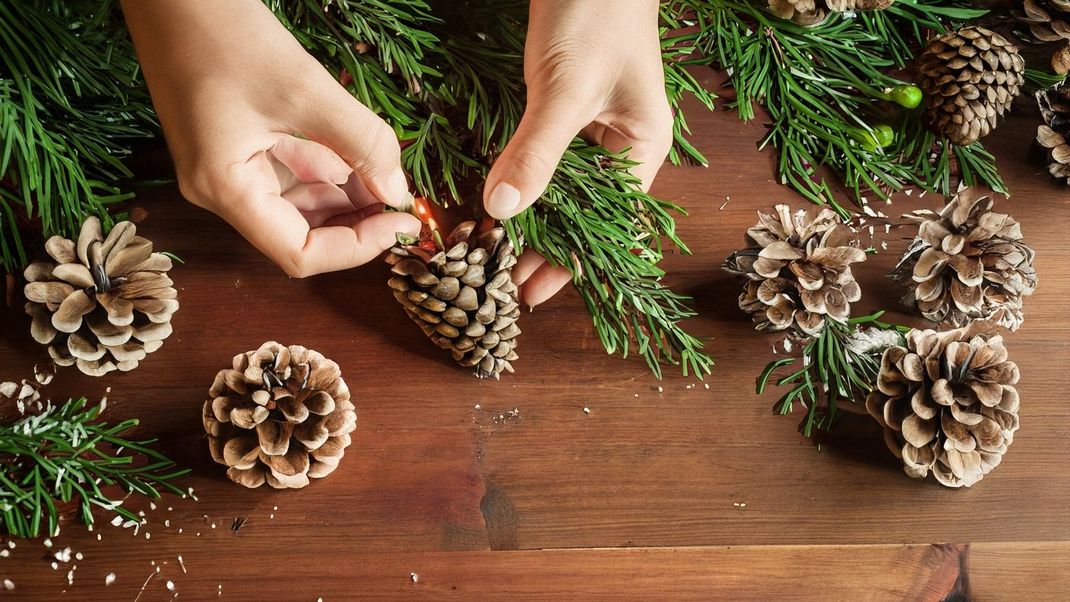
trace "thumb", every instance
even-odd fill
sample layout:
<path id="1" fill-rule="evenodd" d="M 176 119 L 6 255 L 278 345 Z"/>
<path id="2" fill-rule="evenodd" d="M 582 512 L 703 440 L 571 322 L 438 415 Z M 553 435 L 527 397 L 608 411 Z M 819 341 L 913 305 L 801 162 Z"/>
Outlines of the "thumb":
<path id="1" fill-rule="evenodd" d="M 485 208 L 490 215 L 499 219 L 506 219 L 519 213 L 536 201 L 544 192 L 561 158 L 582 127 L 589 122 L 577 108 L 583 104 L 571 102 L 563 95 L 558 94 L 539 101 L 530 102 L 514 135 L 494 164 L 488 176 L 484 194 Z"/>
<path id="2" fill-rule="evenodd" d="M 395 207 L 405 204 L 409 196 L 408 181 L 402 168 L 399 140 L 393 131 L 379 116 L 352 97 L 344 88 L 338 87 L 338 91 L 322 101 L 315 111 L 310 111 L 303 120 L 302 130 L 310 138 L 333 150 L 350 166 L 367 189 L 382 203 Z"/>

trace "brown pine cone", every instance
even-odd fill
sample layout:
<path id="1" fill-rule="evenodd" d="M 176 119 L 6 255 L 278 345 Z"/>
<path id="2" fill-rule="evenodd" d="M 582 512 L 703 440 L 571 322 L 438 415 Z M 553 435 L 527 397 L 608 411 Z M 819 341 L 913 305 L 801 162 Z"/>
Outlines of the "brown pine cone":
<path id="1" fill-rule="evenodd" d="M 878 10 L 888 8 L 895 0 L 767 0 L 767 11 L 780 18 L 793 21 L 798 24 L 806 26 L 815 26 L 824 22 L 830 12 L 842 12 L 860 10 Z"/>
<path id="2" fill-rule="evenodd" d="M 271 340 L 256 350 L 234 356 L 231 368 L 222 370 L 217 374 L 203 408 L 203 422 L 213 460 L 228 467 L 227 474 L 232 481 L 253 489 L 265 483 L 274 488 L 301 488 L 307 486 L 310 478 L 324 478 L 336 469 L 351 441 L 350 433 L 356 428 L 356 411 L 338 365 L 317 352 L 300 346 L 285 347 Z"/>
<path id="3" fill-rule="evenodd" d="M 56 364 L 64 366 L 76 365 L 85 375 L 100 376 L 114 370 L 128 371 L 136 367 L 146 355 L 160 348 L 172 331 L 170 321 L 179 306 L 172 280 L 167 275 L 173 263 L 165 254 L 154 253 L 151 241 L 135 235 L 136 227 L 130 221 L 116 224 L 105 239 L 98 218 L 90 217 L 84 222 L 77 242 L 54 235 L 44 246 L 54 262 L 33 262 L 23 272 L 27 282 L 24 291 L 27 298 L 26 311 L 33 318 L 31 332 L 35 340 L 45 345 Z"/>
<path id="4" fill-rule="evenodd" d="M 931 472 L 938 482 L 949 487 L 973 486 L 1000 463 L 1019 426 L 1018 410 L 1019 396 L 1014 386 L 1019 380 L 1018 366 L 1009 360 L 1001 337 L 972 333 L 970 328 L 950 331 L 914 330 L 906 335 L 906 346 L 889 347 L 883 354 L 876 388 L 869 394 L 866 405 L 869 412 L 884 428 L 885 440 L 890 450 L 903 461 L 905 473 L 914 478 L 924 478 Z"/>
<path id="5" fill-rule="evenodd" d="M 440 246 L 436 243 L 396 245 L 388 257 L 394 275 L 388 283 L 410 317 L 437 346 L 451 352 L 453 359 L 463 367 L 474 367 L 476 376 L 500 378 L 502 371 L 513 372 L 512 362 L 518 358 L 516 347 L 520 330 L 516 322 L 519 317 L 518 288 L 512 280 L 512 269 L 517 261 L 513 246 L 501 226 L 492 226 L 481 231 L 476 221 L 467 221 L 459 224 Z"/>
<path id="6" fill-rule="evenodd" d="M 1000 35 L 986 28 L 970 26 L 944 34 L 929 41 L 917 60 L 919 84 L 925 95 L 925 121 L 927 126 L 936 133 L 947 137 L 953 144 L 964 146 L 975 142 L 995 128 L 1000 117 L 1009 110 L 1024 81 L 1025 64 L 1016 47 Z"/>
<path id="7" fill-rule="evenodd" d="M 1070 3 L 1066 0 L 1025 0 L 1014 4 L 1019 4 L 1011 12 L 1014 17 L 1023 27 L 1017 28 L 1015 33 L 1024 41 L 1043 45 L 1044 49 L 1050 51 L 1052 68 L 1056 73 L 1065 74 L 1070 70 Z"/>
<path id="8" fill-rule="evenodd" d="M 962 327 L 974 320 L 987 320 L 1016 331 L 1023 321 L 1023 297 L 1033 293 L 1037 283 L 1033 250 L 1024 243 L 1019 223 L 1008 215 L 993 212 L 991 198 L 976 189 L 963 189 L 939 213 L 922 209 L 904 217 L 919 222 L 919 232 L 892 273 L 893 279 L 913 282 L 913 300 L 926 318 L 944 326 Z"/>
<path id="9" fill-rule="evenodd" d="M 1070 184 L 1070 86 L 1062 85 L 1051 89 L 1038 91 L 1036 97 L 1044 123 L 1038 127 L 1036 139 L 1039 145 L 1045 149 L 1048 160 L 1048 169 L 1051 175 Z"/>
<path id="10" fill-rule="evenodd" d="M 800 335 L 814 336 L 823 329 L 825 316 L 844 321 L 850 314 L 850 303 L 861 299 L 861 290 L 854 278 L 850 265 L 865 260 L 865 253 L 857 247 L 856 237 L 849 227 L 843 224 L 835 212 L 826 208 L 815 213 L 802 210 L 791 213 L 788 205 L 776 205 L 773 213 L 758 212 L 759 222 L 748 230 L 746 236 L 747 247 L 731 254 L 722 265 L 725 270 L 746 277 L 747 281 L 739 299 L 740 309 L 751 314 L 759 330 L 777 331 L 792 328 Z"/>

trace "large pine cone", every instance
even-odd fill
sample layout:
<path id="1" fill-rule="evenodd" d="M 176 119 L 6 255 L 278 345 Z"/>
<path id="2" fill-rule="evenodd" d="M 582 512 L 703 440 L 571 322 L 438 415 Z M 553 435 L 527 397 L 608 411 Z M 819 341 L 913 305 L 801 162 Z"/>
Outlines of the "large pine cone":
<path id="1" fill-rule="evenodd" d="M 520 330 L 516 323 L 519 316 L 518 289 L 510 277 L 517 258 L 512 244 L 501 227 L 493 227 L 480 233 L 476 221 L 466 221 L 457 226 L 444 242 L 444 250 L 417 244 L 395 246 L 388 258 L 395 275 L 388 281 L 395 297 L 404 307 L 407 313 L 436 345 L 451 352 L 453 359 L 465 367 L 475 367 L 477 376 L 499 378 L 503 371 L 514 372 L 511 362 L 517 359 L 516 344 Z"/>
<path id="2" fill-rule="evenodd" d="M 1024 82 L 1025 63 L 1016 47 L 999 34 L 985 28 L 970 26 L 931 39 L 917 60 L 917 68 L 920 80 L 919 84 L 925 94 L 925 121 L 928 127 L 938 134 L 945 136 L 954 144 L 962 146 L 971 144 L 985 136 L 996 127 L 998 118 L 1008 111 Z"/>
<path id="3" fill-rule="evenodd" d="M 918 234 L 893 272 L 893 278 L 900 281 L 912 280 L 914 302 L 925 317 L 944 326 L 962 327 L 974 320 L 988 320 L 1015 331 L 1023 321 L 1023 297 L 1033 293 L 1037 283 L 1033 250 L 1024 243 L 1019 223 L 1007 214 L 993 212 L 991 199 L 976 189 L 966 189 L 959 192 L 939 213 L 929 210 L 920 210 L 904 217 L 920 222 Z"/>
<path id="4" fill-rule="evenodd" d="M 1036 98 L 1045 124 L 1038 126 L 1037 141 L 1046 151 L 1048 162 L 1048 169 L 1052 176 L 1061 179 L 1070 185 L 1070 86 L 1063 85 L 1052 89 L 1037 91 Z"/>
<path id="5" fill-rule="evenodd" d="M 228 467 L 227 474 L 232 481 L 253 489 L 265 483 L 274 488 L 301 488 L 307 486 L 310 478 L 323 478 L 335 470 L 351 442 L 350 434 L 356 427 L 356 411 L 338 365 L 317 352 L 300 346 L 284 346 L 272 341 L 263 344 L 259 349 L 234 356 L 231 368 L 218 372 L 203 408 L 203 422 L 213 460 Z"/>
<path id="6" fill-rule="evenodd" d="M 1017 28 L 1015 33 L 1024 41 L 1044 45 L 1045 50 L 1050 50 L 1052 68 L 1056 73 L 1065 74 L 1070 70 L 1070 0 L 1023 0 L 1012 12 L 1013 16 L 1023 27 Z"/>
<path id="7" fill-rule="evenodd" d="M 777 205 L 772 213 L 758 212 L 759 222 L 746 231 L 747 248 L 731 253 L 722 266 L 729 272 L 744 276 L 747 280 L 739 299 L 740 309 L 751 314 L 759 330 L 783 330 L 794 327 L 800 334 L 814 336 L 822 330 L 826 316 L 839 320 L 846 320 L 850 314 L 850 303 L 860 299 L 861 292 L 849 265 L 865 260 L 865 252 L 855 246 L 857 242 L 853 231 L 843 223 L 834 211 L 826 208 L 814 213 L 802 210 L 792 213 L 787 205 Z"/>
<path id="8" fill-rule="evenodd" d="M 31 331 L 35 340 L 48 346 L 49 353 L 57 364 L 65 366 L 76 365 L 85 375 L 100 376 L 114 370 L 130 371 L 148 354 L 160 348 L 172 331 L 170 321 L 179 306 L 172 280 L 167 275 L 173 263 L 165 254 L 154 253 L 151 241 L 136 235 L 136 226 L 128 221 L 116 224 L 105 239 L 99 220 L 92 216 L 83 223 L 77 242 L 55 235 L 44 245 L 53 262 L 33 262 L 23 272 L 27 281 L 24 291 L 27 298 L 26 311 L 33 317 Z"/>
<path id="9" fill-rule="evenodd" d="M 829 13 L 862 10 L 875 10 L 884 9 L 890 6 L 895 0 L 767 0 L 767 10 L 774 15 L 782 19 L 789 20 L 804 26 L 815 26 L 824 22 Z"/>
<path id="10" fill-rule="evenodd" d="M 912 477 L 923 478 L 931 471 L 938 482 L 949 487 L 972 486 L 1000 463 L 1019 426 L 1018 410 L 1019 396 L 1014 386 L 1019 380 L 1018 366 L 1008 360 L 1002 337 L 971 333 L 969 328 L 949 331 L 913 330 L 906 336 L 906 347 L 898 346 L 887 349 L 883 354 L 876 388 L 868 395 L 867 410 L 885 429 L 885 441 L 892 452 L 903 460 L 905 472 Z"/>

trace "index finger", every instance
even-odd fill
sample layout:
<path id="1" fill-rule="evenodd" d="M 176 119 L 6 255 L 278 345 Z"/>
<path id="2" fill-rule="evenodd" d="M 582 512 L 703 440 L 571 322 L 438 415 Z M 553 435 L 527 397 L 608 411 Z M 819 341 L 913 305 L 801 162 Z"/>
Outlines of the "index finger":
<path id="1" fill-rule="evenodd" d="M 393 245 L 399 232 L 415 236 L 420 230 L 420 221 L 408 213 L 386 212 L 373 215 L 351 226 L 325 226 L 313 228 L 293 205 L 277 194 L 266 193 L 237 204 L 236 210 L 228 212 L 225 219 L 262 253 L 276 263 L 290 276 L 299 278 L 321 273 L 351 268 L 368 262 Z"/>

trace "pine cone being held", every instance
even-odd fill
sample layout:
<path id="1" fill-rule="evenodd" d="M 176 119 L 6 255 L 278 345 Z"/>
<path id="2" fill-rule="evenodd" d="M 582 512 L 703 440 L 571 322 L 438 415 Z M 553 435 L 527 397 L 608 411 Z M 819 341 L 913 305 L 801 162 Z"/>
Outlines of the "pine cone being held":
<path id="1" fill-rule="evenodd" d="M 351 442 L 350 434 L 356 427 L 355 407 L 337 364 L 315 351 L 299 346 L 283 346 L 271 340 L 258 349 L 234 356 L 231 368 L 222 370 L 217 374 L 203 408 L 203 422 L 213 460 L 228 467 L 227 475 L 234 482 L 253 489 L 265 483 L 274 488 L 301 488 L 307 486 L 310 478 L 323 478 L 335 470 Z"/>
<path id="2" fill-rule="evenodd" d="M 747 281 L 739 299 L 740 308 L 753 316 L 759 330 L 782 330 L 793 328 L 799 334 L 812 336 L 821 332 L 826 316 L 843 321 L 850 315 L 850 303 L 860 300 L 861 292 L 851 270 L 850 264 L 865 261 L 865 252 L 858 248 L 854 234 L 832 210 L 826 208 L 814 213 L 802 210 L 792 213 L 787 205 L 777 205 L 772 213 L 758 212 L 759 222 L 746 233 L 747 248 L 731 253 L 722 266 L 726 271 L 746 277 Z"/>
<path id="3" fill-rule="evenodd" d="M 1024 243 L 1019 223 L 1008 215 L 993 212 L 991 199 L 975 188 L 960 191 L 939 214 L 930 210 L 919 210 L 905 217 L 920 222 L 919 232 L 892 273 L 894 280 L 913 282 L 913 300 L 925 317 L 944 326 L 961 327 L 974 320 L 987 320 L 1016 331 L 1023 321 L 1023 297 L 1033 293 L 1037 283 L 1033 250 Z"/>
<path id="4" fill-rule="evenodd" d="M 1044 123 L 1038 127 L 1036 142 L 1047 151 L 1048 169 L 1051 175 L 1070 184 L 1070 86 L 1062 85 L 1051 89 L 1038 91 L 1036 97 Z"/>
<path id="5" fill-rule="evenodd" d="M 774 15 L 782 19 L 789 20 L 804 26 L 815 26 L 823 23 L 831 12 L 842 12 L 860 10 L 880 10 L 890 6 L 895 0 L 767 0 L 767 10 Z"/>
<path id="6" fill-rule="evenodd" d="M 90 216 L 83 224 L 77 242 L 55 235 L 47 241 L 45 247 L 53 262 L 33 262 L 24 271 L 27 284 L 24 291 L 27 298 L 26 310 L 33 318 L 31 332 L 35 340 L 48 346 L 49 353 L 57 364 L 64 366 L 76 365 L 85 375 L 100 376 L 114 370 L 130 371 L 148 354 L 160 348 L 172 331 L 170 321 L 179 306 L 172 280 L 167 275 L 173 263 L 165 254 L 154 253 L 151 241 L 136 235 L 136 226 L 128 221 L 116 224 L 105 239 L 98 219 Z"/>
<path id="7" fill-rule="evenodd" d="M 502 227 L 486 222 L 466 221 L 457 226 L 441 245 L 429 240 L 395 246 L 388 258 L 394 274 L 388 283 L 410 317 L 437 346 L 451 352 L 453 359 L 463 367 L 474 367 L 476 376 L 500 378 L 502 371 L 513 372 L 512 362 L 517 359 L 516 344 L 520 330 L 516 323 L 519 316 L 518 289 L 512 279 L 512 269 L 517 261 L 513 246 Z"/>
<path id="8" fill-rule="evenodd" d="M 996 127 L 999 117 L 1009 110 L 1024 81 L 1025 64 L 1016 47 L 999 34 L 985 28 L 971 26 L 944 34 L 929 41 L 917 60 L 919 84 L 925 95 L 925 121 L 927 126 L 936 133 L 947 137 L 954 145 L 966 146 L 985 136 Z"/>
<path id="9" fill-rule="evenodd" d="M 969 328 L 948 331 L 914 330 L 907 334 L 906 345 L 888 348 L 883 354 L 876 388 L 868 396 L 866 406 L 871 415 L 884 427 L 885 441 L 891 451 L 903 460 L 905 473 L 914 478 L 924 478 L 931 472 L 938 482 L 949 487 L 969 487 L 979 481 L 1000 463 L 1019 426 L 1019 395 L 1014 386 L 1019 380 L 1018 365 L 1009 361 L 1002 337 L 971 333 Z"/>
<path id="10" fill-rule="evenodd" d="M 1059 74 L 1066 74 L 1070 68 L 1070 3 L 1066 0 L 1023 0 L 1020 5 L 1011 11 L 1014 17 L 1025 28 L 1017 28 L 1015 34 L 1025 41 L 1044 45 L 1045 50 L 1050 50 L 1051 57 L 1050 61 L 1052 69 Z"/>

